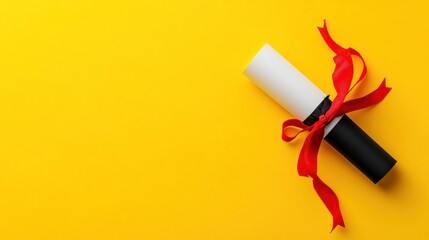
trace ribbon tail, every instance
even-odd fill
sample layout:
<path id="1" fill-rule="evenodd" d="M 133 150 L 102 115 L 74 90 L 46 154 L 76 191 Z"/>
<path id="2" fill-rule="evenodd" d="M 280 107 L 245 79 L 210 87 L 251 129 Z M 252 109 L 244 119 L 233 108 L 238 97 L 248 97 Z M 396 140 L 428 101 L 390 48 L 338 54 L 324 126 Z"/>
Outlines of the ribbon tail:
<path id="1" fill-rule="evenodd" d="M 301 151 L 298 161 L 298 172 L 300 176 L 305 176 L 313 178 L 313 186 L 318 195 L 330 212 L 333 218 L 333 226 L 331 232 L 339 225 L 344 227 L 345 226 L 339 205 L 339 201 L 336 195 L 333 190 L 329 187 L 318 177 L 317 172 L 317 154 L 324 136 L 324 125 L 320 123 L 316 123 L 316 124 L 310 133 L 305 140 L 304 144 Z"/>
<path id="2" fill-rule="evenodd" d="M 337 97 L 341 99 L 337 101 L 342 103 L 344 100 L 350 88 L 353 78 L 354 70 L 352 57 L 348 51 L 345 51 L 341 54 L 334 56 L 335 68 L 332 74 L 333 83 L 337 93 Z"/>
<path id="3" fill-rule="evenodd" d="M 317 173 L 317 156 L 321 143 L 323 139 L 324 131 L 324 125 L 316 125 L 312 130 L 306 138 L 302 147 L 300 153 L 298 160 L 298 167 L 297 165 L 299 175 L 308 177 Z"/>
<path id="4" fill-rule="evenodd" d="M 367 69 L 365 61 L 359 52 L 352 48 L 347 49 L 349 50 L 350 54 L 357 56 L 362 62 L 363 66 L 363 68 L 359 77 L 357 81 L 350 90 L 351 91 L 357 84 L 358 83 L 364 79 L 367 73 Z"/>
<path id="5" fill-rule="evenodd" d="M 338 54 L 339 53 L 345 50 L 344 48 L 339 45 L 333 40 L 328 31 L 326 23 L 326 20 L 324 20 L 324 26 L 322 27 L 318 27 L 319 31 L 321 34 L 323 38 L 327 44 L 331 49 L 333 51 Z"/>
<path id="6" fill-rule="evenodd" d="M 380 102 L 387 96 L 391 89 L 392 88 L 386 87 L 386 83 L 385 79 L 384 79 L 379 86 L 379 87 L 372 92 L 367 95 L 363 97 L 351 100 L 344 103 L 343 104 L 339 110 L 336 115 L 340 115 L 353 111 L 369 107 L 376 104 Z"/>
<path id="7" fill-rule="evenodd" d="M 333 40 L 329 33 L 326 24 L 325 20 L 323 28 L 318 28 L 324 40 L 331 50 L 336 53 L 334 60 L 336 66 L 332 76 L 334 83 L 335 88 L 338 95 L 342 103 L 344 100 L 346 95 L 360 82 L 364 79 L 367 73 L 367 68 L 365 62 L 363 58 L 359 52 L 352 48 L 348 48 L 346 49 L 342 47 Z M 353 62 L 352 55 L 356 56 L 362 61 L 363 67 L 359 77 L 352 87 L 351 86 L 354 74 L 354 66 Z"/>
<path id="8" fill-rule="evenodd" d="M 313 181 L 313 186 L 320 198 L 323 202 L 330 212 L 333 218 L 333 226 L 331 230 L 331 232 L 339 225 L 343 227 L 345 227 L 344 221 L 341 212 L 339 205 L 339 201 L 336 195 L 332 189 L 328 186 L 316 175 L 314 175 L 313 177 L 312 175 Z"/>

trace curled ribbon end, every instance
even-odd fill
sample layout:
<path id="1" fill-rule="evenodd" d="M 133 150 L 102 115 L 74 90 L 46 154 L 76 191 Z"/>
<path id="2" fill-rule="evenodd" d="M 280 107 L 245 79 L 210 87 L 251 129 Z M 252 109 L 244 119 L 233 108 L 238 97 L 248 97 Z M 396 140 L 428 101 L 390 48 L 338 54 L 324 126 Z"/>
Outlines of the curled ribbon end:
<path id="1" fill-rule="evenodd" d="M 318 27 L 319 31 L 320 30 L 324 28 L 326 29 L 326 19 L 324 19 L 323 22 L 323 27 Z"/>
<path id="2" fill-rule="evenodd" d="M 345 228 L 345 225 L 343 221 L 339 223 L 334 223 L 334 224 L 330 232 L 331 233 L 334 231 L 337 226 L 341 226 L 341 227 Z"/>
<path id="3" fill-rule="evenodd" d="M 323 21 L 323 27 L 317 27 L 319 31 L 323 34 L 323 32 L 327 31 L 326 20 L 325 18 Z"/>
<path id="4" fill-rule="evenodd" d="M 374 92 L 378 92 L 378 94 L 376 94 L 380 100 L 379 101 L 383 100 L 392 89 L 391 87 L 387 87 L 386 84 L 386 78 L 384 78 L 380 85 Z"/>
<path id="5" fill-rule="evenodd" d="M 331 37 L 328 31 L 327 24 L 326 25 L 326 20 L 324 20 L 324 25 L 321 29 L 320 27 L 318 28 L 323 38 L 328 45 L 331 49 L 333 51 L 338 54 L 339 53 L 345 50 L 345 49 L 336 43 Z"/>
<path id="6" fill-rule="evenodd" d="M 391 87 L 387 87 L 386 84 L 386 78 L 384 78 L 382 82 L 382 87 L 386 89 L 388 93 L 389 92 L 390 92 L 392 88 Z"/>
<path id="7" fill-rule="evenodd" d="M 341 218 L 340 222 L 334 222 L 333 227 L 332 225 L 331 233 L 334 231 L 337 226 L 340 226 L 344 228 L 347 226 L 344 224 L 343 218 Z"/>
<path id="8" fill-rule="evenodd" d="M 338 226 L 340 226 L 344 228 L 345 228 L 344 220 L 343 220 L 341 212 L 340 213 L 334 216 L 333 221 L 333 226 L 330 233 L 332 233 L 334 229 Z M 339 210 L 339 207 L 338 208 Z"/>

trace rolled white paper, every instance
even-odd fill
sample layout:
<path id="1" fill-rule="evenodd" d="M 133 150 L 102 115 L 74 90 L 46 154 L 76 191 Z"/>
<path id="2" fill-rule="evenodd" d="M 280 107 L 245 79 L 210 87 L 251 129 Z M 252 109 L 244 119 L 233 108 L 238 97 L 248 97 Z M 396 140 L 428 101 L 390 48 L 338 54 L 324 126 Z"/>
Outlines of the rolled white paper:
<path id="1" fill-rule="evenodd" d="M 325 94 L 281 55 L 267 43 L 262 48 L 251 61 L 244 71 L 244 74 L 251 79 L 263 90 L 284 108 L 301 121 L 304 121 L 317 107 L 327 95 Z M 327 135 L 343 116 L 339 116 L 331 121 L 325 128 L 325 136 Z"/>

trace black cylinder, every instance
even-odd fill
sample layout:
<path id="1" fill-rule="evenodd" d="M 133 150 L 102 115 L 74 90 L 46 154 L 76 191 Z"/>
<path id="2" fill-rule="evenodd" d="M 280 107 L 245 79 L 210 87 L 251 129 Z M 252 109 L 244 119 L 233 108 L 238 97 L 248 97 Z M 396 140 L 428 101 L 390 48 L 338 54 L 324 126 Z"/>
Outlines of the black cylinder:
<path id="1" fill-rule="evenodd" d="M 384 177 L 396 163 L 396 160 L 392 157 L 357 125 L 351 120 L 348 116 L 344 115 L 331 131 L 326 135 L 325 140 L 344 156 L 356 167 L 369 178 L 372 182 L 376 183 Z"/>
<path id="2" fill-rule="evenodd" d="M 392 157 L 370 137 L 346 115 L 344 115 L 340 120 L 325 137 L 325 140 L 344 156 L 356 167 L 369 178 L 372 182 L 376 183 L 384 177 L 396 163 L 396 160 Z M 318 121 L 320 115 L 326 113 L 330 107 L 332 102 L 330 101 L 329 94 L 303 122 L 309 126 Z"/>

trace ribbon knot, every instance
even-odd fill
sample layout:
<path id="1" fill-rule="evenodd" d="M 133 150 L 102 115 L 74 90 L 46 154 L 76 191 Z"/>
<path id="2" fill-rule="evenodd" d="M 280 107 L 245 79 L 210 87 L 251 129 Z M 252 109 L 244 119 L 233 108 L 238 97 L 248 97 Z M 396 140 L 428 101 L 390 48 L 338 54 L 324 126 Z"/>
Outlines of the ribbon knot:
<path id="1" fill-rule="evenodd" d="M 319 120 L 309 126 L 297 119 L 289 119 L 283 123 L 282 139 L 287 142 L 294 140 L 299 134 L 305 131 L 309 131 L 301 150 L 298 160 L 298 172 L 300 176 L 311 177 L 313 180 L 313 187 L 333 217 L 333 226 L 331 232 L 339 225 L 345 227 L 341 212 L 339 205 L 339 201 L 334 191 L 319 178 L 317 174 L 317 154 L 324 136 L 324 128 L 336 117 L 352 111 L 362 109 L 377 104 L 385 98 L 391 89 L 386 87 L 385 80 L 383 80 L 377 89 L 370 93 L 362 97 L 344 102 L 347 96 L 354 88 L 359 83 L 363 82 L 367 72 L 365 61 L 357 51 L 352 48 L 345 49 L 339 45 L 332 39 L 327 30 L 326 22 L 325 20 L 323 28 L 318 28 L 324 40 L 330 48 L 336 55 L 333 59 L 335 63 L 335 69 L 332 75 L 334 86 L 337 94 L 327 112 L 319 116 Z M 354 70 L 352 56 L 358 57 L 362 62 L 363 68 L 357 81 L 352 85 Z M 302 129 L 290 137 L 286 132 L 290 128 Z"/>
<path id="2" fill-rule="evenodd" d="M 326 125 L 328 123 L 328 119 L 325 114 L 323 114 L 319 116 L 319 122 L 320 122 L 324 125 Z"/>

